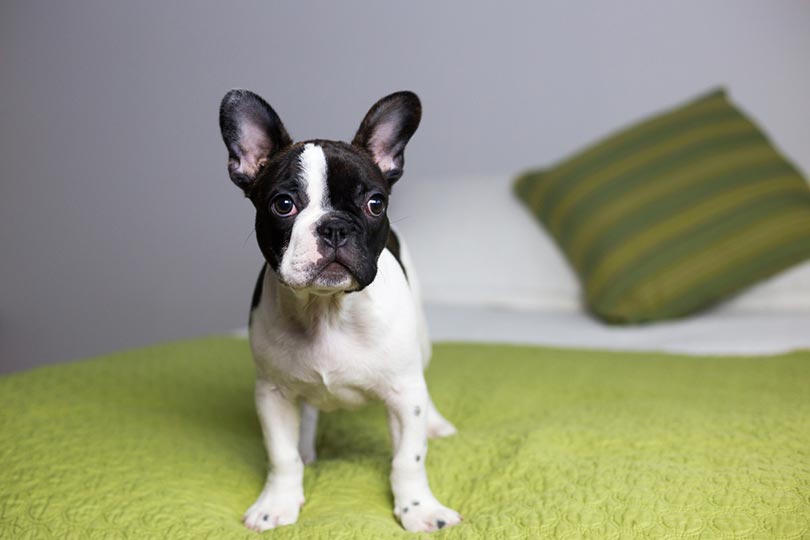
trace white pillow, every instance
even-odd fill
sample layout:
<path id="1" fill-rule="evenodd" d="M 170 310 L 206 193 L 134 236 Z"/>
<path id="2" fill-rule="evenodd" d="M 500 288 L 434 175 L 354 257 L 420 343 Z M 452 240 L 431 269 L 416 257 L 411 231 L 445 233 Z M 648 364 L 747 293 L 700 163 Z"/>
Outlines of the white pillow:
<path id="1" fill-rule="evenodd" d="M 581 307 L 578 281 L 553 241 L 512 194 L 512 175 L 484 176 L 406 177 L 393 190 L 390 215 L 395 229 L 401 233 L 413 258 L 422 283 L 423 295 L 427 302 L 434 303 L 497 305 L 511 307 L 577 310 Z"/>

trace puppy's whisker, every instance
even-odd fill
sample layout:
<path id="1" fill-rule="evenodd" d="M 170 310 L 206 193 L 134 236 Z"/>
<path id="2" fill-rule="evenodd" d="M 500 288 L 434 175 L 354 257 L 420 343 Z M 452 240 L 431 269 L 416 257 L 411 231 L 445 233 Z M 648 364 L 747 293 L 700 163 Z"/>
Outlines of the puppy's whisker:
<path id="1" fill-rule="evenodd" d="M 243 247 L 245 247 L 246 244 L 253 234 L 255 234 L 255 226 L 250 232 L 245 239 L 243 243 Z"/>

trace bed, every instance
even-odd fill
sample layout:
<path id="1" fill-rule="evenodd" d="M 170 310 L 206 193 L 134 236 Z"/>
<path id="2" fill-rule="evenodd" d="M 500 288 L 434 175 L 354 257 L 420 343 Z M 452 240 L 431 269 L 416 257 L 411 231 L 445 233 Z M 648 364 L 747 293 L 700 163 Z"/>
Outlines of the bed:
<path id="1" fill-rule="evenodd" d="M 460 430 L 456 436 L 432 442 L 428 469 L 436 494 L 465 515 L 462 525 L 430 535 L 405 533 L 392 515 L 387 477 L 390 457 L 383 410 L 373 406 L 358 412 L 325 414 L 318 437 L 319 460 L 305 472 L 306 505 L 297 525 L 264 533 L 262 537 L 283 539 L 542 538 L 803 538 L 810 534 L 810 350 L 761 356 L 713 356 L 449 342 L 437 344 L 427 379 L 437 404 Z M 159 345 L 69 364 L 42 368 L 0 377 L 0 538 L 103 538 L 246 539 L 260 536 L 243 528 L 239 519 L 262 486 L 266 463 L 252 400 L 252 364 L 244 338 L 221 336 Z M 431 310 L 439 335 L 452 310 Z M 581 336 L 588 325 L 563 319 L 555 323 Z M 489 339 L 483 319 L 464 330 Z M 593 329 L 588 344 L 596 346 L 603 337 Z M 706 341 L 698 348 L 711 349 L 717 344 Z"/>

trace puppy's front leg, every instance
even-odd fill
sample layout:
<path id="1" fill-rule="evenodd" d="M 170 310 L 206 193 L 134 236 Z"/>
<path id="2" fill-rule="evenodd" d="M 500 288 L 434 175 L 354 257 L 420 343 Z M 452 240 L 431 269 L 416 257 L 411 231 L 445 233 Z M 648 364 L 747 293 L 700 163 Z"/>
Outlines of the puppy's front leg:
<path id="1" fill-rule="evenodd" d="M 303 472 L 304 466 L 299 456 L 297 445 L 299 436 L 300 418 L 298 407 L 294 401 L 284 396 L 275 385 L 265 380 L 257 379 L 255 390 L 257 410 L 262 430 L 270 467 L 265 486 L 257 501 L 248 509 L 243 518 L 243 523 L 249 528 L 259 532 L 279 526 L 292 524 L 297 521 L 300 509 L 304 502 L 303 487 Z"/>
<path id="2" fill-rule="evenodd" d="M 425 466 L 427 454 L 427 414 L 429 399 L 424 379 L 411 386 L 401 389 L 386 401 L 388 408 L 389 428 L 392 434 L 394 453 L 391 474 L 391 482 L 394 499 L 394 512 L 406 530 L 413 532 L 432 531 L 457 524 L 461 519 L 458 513 L 442 505 L 434 496 L 429 487 Z"/>

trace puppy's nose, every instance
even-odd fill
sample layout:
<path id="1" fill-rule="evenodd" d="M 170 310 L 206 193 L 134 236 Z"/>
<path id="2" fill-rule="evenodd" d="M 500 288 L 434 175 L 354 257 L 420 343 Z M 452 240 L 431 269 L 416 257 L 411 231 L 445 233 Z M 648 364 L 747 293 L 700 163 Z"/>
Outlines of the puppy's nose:
<path id="1" fill-rule="evenodd" d="M 327 245 L 335 249 L 341 247 L 347 243 L 347 238 L 350 231 L 350 224 L 344 220 L 339 218 L 331 218 L 318 226 L 316 229 L 317 233 L 321 236 Z"/>

